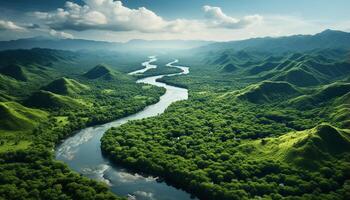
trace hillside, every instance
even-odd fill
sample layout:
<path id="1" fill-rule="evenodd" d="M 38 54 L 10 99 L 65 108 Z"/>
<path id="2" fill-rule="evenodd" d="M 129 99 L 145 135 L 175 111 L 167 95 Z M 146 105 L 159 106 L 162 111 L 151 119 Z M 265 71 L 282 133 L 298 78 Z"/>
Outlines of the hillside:
<path id="1" fill-rule="evenodd" d="M 33 48 L 35 49 L 27 50 L 20 49 L 4 51 L 0 51 L 0 63 L 3 67 L 4 66 L 11 64 L 19 64 L 26 65 L 35 63 L 38 64 L 46 66 L 51 66 L 53 63 L 61 61 L 72 61 L 77 56 L 68 51 L 57 50 L 47 49 Z"/>
<path id="2" fill-rule="evenodd" d="M 309 86 L 313 86 L 318 85 L 322 82 L 319 80 L 313 75 L 309 72 L 306 71 L 302 69 L 292 69 L 287 71 L 286 71 L 274 78 L 273 79 L 277 81 L 283 81 L 288 82 L 294 85 L 302 87 Z"/>
<path id="3" fill-rule="evenodd" d="M 237 98 L 241 99 L 246 100 L 253 103 L 266 103 L 273 102 L 277 100 L 283 100 L 300 95 L 301 93 L 294 87 L 286 82 L 277 82 L 265 81 L 259 84 L 250 86 L 247 88 L 241 91 Z"/>
<path id="4" fill-rule="evenodd" d="M 226 64 L 226 65 L 222 67 L 222 71 L 227 72 L 232 72 L 237 70 L 238 69 L 234 64 L 230 63 L 228 64 Z"/>
<path id="5" fill-rule="evenodd" d="M 70 97 L 57 94 L 47 91 L 42 90 L 32 94 L 25 102 L 25 104 L 32 107 L 41 108 L 46 108 L 59 109 L 57 108 L 64 109 L 71 109 L 80 108 L 84 106 L 82 103 Z"/>
<path id="6" fill-rule="evenodd" d="M 8 76 L 20 81 L 26 81 L 28 78 L 25 71 L 24 70 L 20 65 L 11 65 L 1 68 L 0 69 L 0 73 L 4 75 Z"/>
<path id="7" fill-rule="evenodd" d="M 239 41 L 223 42 L 210 44 L 206 46 L 198 48 L 198 51 L 214 51 L 226 49 L 233 49 L 237 51 L 244 50 L 249 51 L 268 52 L 272 53 L 279 54 L 286 52 L 303 52 L 312 50 L 317 49 L 350 49 L 350 33 L 340 31 L 332 30 L 326 30 L 322 32 L 314 35 L 299 35 L 280 37 L 272 38 L 274 37 L 256 38 Z"/>
<path id="8" fill-rule="evenodd" d="M 324 104 L 336 98 L 341 97 L 346 94 L 350 92 L 350 83 L 346 83 L 336 82 L 335 83 L 323 86 L 318 89 L 312 94 L 300 96 L 289 101 L 290 104 L 295 106 L 299 108 L 307 108 L 319 105 L 320 104 Z M 341 104 L 346 102 L 339 102 Z"/>
<path id="9" fill-rule="evenodd" d="M 31 130 L 41 122 L 47 119 L 48 113 L 45 112 L 37 109 L 33 109 L 25 107 L 18 103 L 14 102 L 0 102 L 0 128 L 1 130 L 14 131 L 29 131 Z"/>
<path id="10" fill-rule="evenodd" d="M 41 89 L 44 90 L 52 92 L 57 94 L 66 95 L 75 95 L 84 92 L 88 91 L 90 89 L 89 86 L 82 84 L 77 81 L 73 79 L 70 79 L 63 77 L 56 80 L 55 80 L 46 86 L 45 86 Z"/>
<path id="11" fill-rule="evenodd" d="M 328 124 L 320 124 L 314 128 L 301 131 L 288 133 L 276 138 L 272 138 L 253 141 L 246 144 L 245 145 L 253 147 L 254 151 L 247 155 L 251 157 L 251 159 L 258 158 L 259 160 L 270 157 L 273 157 L 278 160 L 306 168 L 315 168 L 320 166 L 331 157 L 335 158 L 346 152 L 350 152 L 350 134 L 349 130 L 337 128 Z"/>
<path id="12" fill-rule="evenodd" d="M 94 67 L 84 74 L 82 75 L 85 77 L 89 79 L 99 79 L 108 80 L 125 81 L 132 80 L 132 78 L 115 70 L 112 70 L 108 67 L 104 65 L 101 64 Z"/>

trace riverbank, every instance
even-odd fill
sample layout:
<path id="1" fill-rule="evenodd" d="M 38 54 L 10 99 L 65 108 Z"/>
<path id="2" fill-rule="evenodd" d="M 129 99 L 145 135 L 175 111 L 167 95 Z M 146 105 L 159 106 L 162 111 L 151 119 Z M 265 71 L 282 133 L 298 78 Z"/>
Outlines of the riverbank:
<path id="1" fill-rule="evenodd" d="M 100 148 L 100 140 L 106 131 L 113 127 L 119 126 L 131 120 L 141 119 L 158 115 L 164 112 L 169 105 L 174 102 L 187 99 L 188 93 L 186 89 L 180 88 L 157 82 L 158 79 L 167 75 L 158 75 L 137 80 L 138 83 L 143 83 L 165 88 L 166 90 L 165 94 L 161 96 L 159 102 L 149 106 L 137 113 L 103 125 L 86 128 L 80 131 L 72 137 L 68 139 L 61 145 L 57 148 L 56 158 L 65 162 L 72 169 L 90 178 L 104 182 L 109 185 L 111 191 L 120 196 L 134 195 L 139 199 L 145 199 L 152 197 L 159 199 L 191 199 L 191 195 L 174 187 L 168 185 L 164 182 L 157 181 L 156 177 L 144 177 L 139 174 L 131 173 L 126 169 L 112 163 L 107 159 L 103 155 Z M 188 68 L 182 72 L 176 74 L 180 75 L 184 73 L 188 73 Z"/>

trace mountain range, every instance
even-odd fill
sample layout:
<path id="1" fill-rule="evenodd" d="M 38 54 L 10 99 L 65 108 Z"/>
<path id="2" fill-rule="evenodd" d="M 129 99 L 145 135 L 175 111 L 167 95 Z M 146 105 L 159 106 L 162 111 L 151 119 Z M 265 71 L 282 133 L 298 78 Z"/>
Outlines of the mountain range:
<path id="1" fill-rule="evenodd" d="M 350 49 L 350 33 L 328 29 L 322 32 L 312 35 L 298 35 L 279 37 L 274 37 L 254 38 L 245 40 L 221 42 L 194 40 L 145 40 L 135 39 L 124 43 L 120 42 L 113 42 L 99 41 L 80 39 L 60 39 L 49 37 L 41 37 L 43 36 L 7 41 L 0 41 L 0 50 L 18 49 L 45 48 L 67 50 L 111 50 L 130 51 L 150 49 L 165 49 L 170 50 L 191 49 L 195 49 L 199 51 L 215 51 L 228 49 L 232 49 L 236 51 L 243 50 L 267 52 L 273 53 L 294 52 L 300 52 L 318 49 L 332 48 L 333 49 Z"/>

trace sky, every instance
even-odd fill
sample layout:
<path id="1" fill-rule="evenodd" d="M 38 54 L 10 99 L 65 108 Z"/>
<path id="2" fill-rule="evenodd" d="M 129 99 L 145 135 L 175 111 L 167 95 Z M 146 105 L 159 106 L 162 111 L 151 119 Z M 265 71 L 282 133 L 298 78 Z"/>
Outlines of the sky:
<path id="1" fill-rule="evenodd" d="M 274 37 L 301 34 L 314 34 L 327 29 L 341 30 L 350 32 L 350 0 L 344 0 L 219 0 L 120 0 L 69 0 L 0 0 L 0 40 L 9 40 L 40 36 L 59 38 L 73 38 L 121 42 L 137 39 L 158 40 L 170 40 L 174 39 L 189 40 L 227 41 L 269 36 Z"/>

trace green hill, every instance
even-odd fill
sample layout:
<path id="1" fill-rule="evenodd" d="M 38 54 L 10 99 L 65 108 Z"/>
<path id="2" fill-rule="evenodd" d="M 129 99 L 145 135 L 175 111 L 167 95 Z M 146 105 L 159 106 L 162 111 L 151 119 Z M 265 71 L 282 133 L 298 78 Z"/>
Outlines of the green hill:
<path id="1" fill-rule="evenodd" d="M 5 75 L 0 74 L 0 90 L 1 96 L 5 97 L 9 97 L 13 95 L 17 94 L 19 93 L 15 91 L 20 91 L 22 86 L 22 82 L 16 80 Z M 7 99 L 9 98 L 4 98 Z"/>
<path id="2" fill-rule="evenodd" d="M 57 94 L 66 95 L 73 95 L 78 94 L 82 92 L 86 91 L 90 89 L 87 85 L 82 84 L 72 79 L 67 79 L 69 78 L 62 77 L 52 82 L 46 86 L 41 89 L 44 90 L 52 92 Z"/>
<path id="3" fill-rule="evenodd" d="M 39 122 L 43 121 L 49 115 L 45 112 L 37 109 L 33 109 L 25 107 L 18 103 L 14 102 L 0 102 L 0 129 L 5 130 L 15 131 L 22 130 L 29 130 L 36 126 Z"/>
<path id="4" fill-rule="evenodd" d="M 232 72 L 237 70 L 239 68 L 237 67 L 232 63 L 228 63 L 230 64 L 227 64 L 222 67 L 222 71 L 225 72 Z"/>
<path id="5" fill-rule="evenodd" d="M 252 75 L 258 74 L 262 72 L 271 70 L 275 68 L 276 66 L 280 64 L 281 63 L 275 62 L 268 62 L 264 63 L 260 65 L 255 66 L 252 68 L 248 70 L 248 73 Z"/>
<path id="6" fill-rule="evenodd" d="M 324 161 L 329 160 L 329 157 L 335 157 L 345 152 L 350 152 L 350 133 L 348 129 L 339 129 L 328 124 L 321 124 L 314 128 L 301 131 L 290 132 L 278 137 L 265 139 L 253 140 L 241 146 L 248 146 L 255 151 L 253 151 L 246 156 L 252 159 L 258 159 L 273 158 L 280 161 L 294 164 L 301 167 L 310 168 L 315 168 Z"/>
<path id="7" fill-rule="evenodd" d="M 300 96 L 296 98 L 290 100 L 289 103 L 300 108 L 306 108 L 310 106 L 315 106 L 321 103 L 325 103 L 338 97 L 345 95 L 350 92 L 350 83 L 345 83 L 337 82 L 332 84 L 324 86 L 320 88 L 314 93 L 313 94 Z M 340 105 L 343 102 L 339 102 Z"/>
<path id="8" fill-rule="evenodd" d="M 318 85 L 321 83 L 315 76 L 308 72 L 302 69 L 292 69 L 274 78 L 274 80 L 279 81 L 285 81 L 300 87 L 311 86 Z"/>
<path id="9" fill-rule="evenodd" d="M 322 124 L 313 129 L 302 132 L 299 140 L 293 144 L 292 148 L 289 149 L 287 155 L 286 159 L 294 162 L 298 165 L 306 167 L 315 167 L 319 164 L 324 160 L 327 160 L 327 156 L 335 156 L 344 152 L 350 152 L 350 135 L 349 131 L 343 130 L 338 129 L 330 125 L 326 124 Z"/>
<path id="10" fill-rule="evenodd" d="M 280 82 L 264 81 L 262 83 L 250 86 L 243 90 L 238 96 L 239 99 L 246 100 L 253 103 L 267 103 L 272 102 L 278 100 L 284 100 L 294 96 L 297 96 L 301 94 L 297 89 L 290 84 L 286 82 Z"/>
<path id="11" fill-rule="evenodd" d="M 41 90 L 38 92 L 36 92 L 31 95 L 25 102 L 26 105 L 35 107 L 40 108 L 72 108 L 83 107 L 84 105 L 80 102 L 70 97 L 57 94 L 47 91 Z"/>
<path id="12" fill-rule="evenodd" d="M 84 76 L 90 79 L 95 79 L 106 76 L 111 75 L 111 70 L 105 66 L 103 65 L 97 65 L 86 73 L 85 72 Z"/>
<path id="13" fill-rule="evenodd" d="M 13 65 L 9 65 L 0 69 L 0 73 L 4 75 L 9 76 L 17 80 L 22 81 L 27 81 L 28 78 L 24 70 L 21 66 L 16 64 L 11 64 Z"/>
<path id="14" fill-rule="evenodd" d="M 101 64 L 96 66 L 84 74 L 83 76 L 89 79 L 99 79 L 108 80 L 127 81 L 132 79 L 128 76 L 117 71 L 113 70 L 112 70 L 108 67 L 104 65 Z"/>

